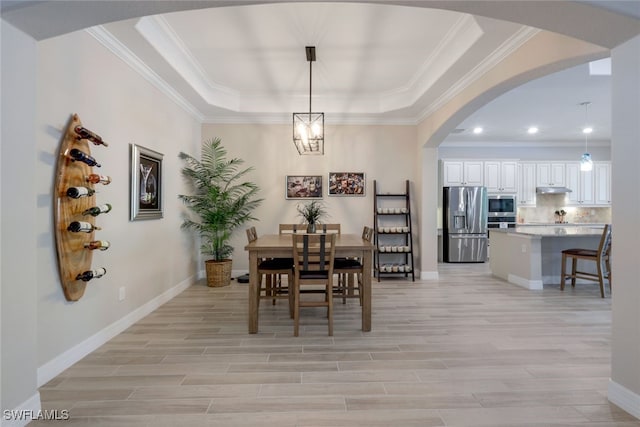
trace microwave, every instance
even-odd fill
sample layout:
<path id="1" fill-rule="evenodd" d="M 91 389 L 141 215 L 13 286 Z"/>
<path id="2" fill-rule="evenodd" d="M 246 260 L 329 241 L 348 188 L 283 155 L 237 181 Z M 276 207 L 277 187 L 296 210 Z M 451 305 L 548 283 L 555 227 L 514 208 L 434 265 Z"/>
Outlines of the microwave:
<path id="1" fill-rule="evenodd" d="M 515 217 L 517 214 L 516 195 L 509 195 L 501 194 L 499 195 L 488 195 L 488 217 Z"/>

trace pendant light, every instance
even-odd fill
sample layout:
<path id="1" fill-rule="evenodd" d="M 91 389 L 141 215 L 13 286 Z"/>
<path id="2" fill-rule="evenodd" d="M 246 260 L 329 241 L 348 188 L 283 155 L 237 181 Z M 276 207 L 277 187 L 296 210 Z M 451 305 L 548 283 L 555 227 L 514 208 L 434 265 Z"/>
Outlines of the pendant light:
<path id="1" fill-rule="evenodd" d="M 324 113 L 312 113 L 312 62 L 316 61 L 316 54 L 314 45 L 305 47 L 307 61 L 309 62 L 309 113 L 293 113 L 293 141 L 300 155 L 313 154 L 324 154 Z"/>
<path id="2" fill-rule="evenodd" d="M 593 164 L 590 153 L 588 151 L 588 136 L 593 130 L 588 123 L 588 108 L 591 103 L 592 102 L 586 101 L 578 104 L 585 107 L 585 127 L 583 128 L 583 132 L 585 136 L 585 152 L 582 154 L 580 162 L 580 171 L 591 171 L 593 167 Z"/>

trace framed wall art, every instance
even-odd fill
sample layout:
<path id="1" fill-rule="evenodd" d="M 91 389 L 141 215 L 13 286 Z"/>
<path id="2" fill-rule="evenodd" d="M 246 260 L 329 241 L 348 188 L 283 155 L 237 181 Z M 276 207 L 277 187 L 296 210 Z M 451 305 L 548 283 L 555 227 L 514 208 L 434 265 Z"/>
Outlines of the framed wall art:
<path id="1" fill-rule="evenodd" d="M 130 191 L 130 220 L 135 220 L 158 219 L 163 217 L 162 203 L 163 199 L 163 192 L 162 183 L 163 173 L 162 168 L 163 154 L 157 152 L 134 144 L 130 144 L 131 164 L 130 182 L 131 186 Z"/>
<path id="2" fill-rule="evenodd" d="M 364 172 L 330 172 L 328 182 L 328 196 L 365 196 L 365 190 L 366 184 Z"/>
<path id="3" fill-rule="evenodd" d="M 310 199 L 308 198 L 317 199 L 322 198 L 323 191 L 322 180 L 322 176 L 318 175 L 286 175 L 286 199 Z"/>

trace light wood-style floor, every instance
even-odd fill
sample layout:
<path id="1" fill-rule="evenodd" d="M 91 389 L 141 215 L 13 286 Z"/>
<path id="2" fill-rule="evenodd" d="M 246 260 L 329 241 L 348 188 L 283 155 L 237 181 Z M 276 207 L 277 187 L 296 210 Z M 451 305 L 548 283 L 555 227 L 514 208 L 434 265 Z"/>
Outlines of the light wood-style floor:
<path id="1" fill-rule="evenodd" d="M 292 337 L 293 326 L 284 299 L 275 305 L 260 303 L 260 334 L 247 335 L 247 285 L 235 283 L 227 288 L 208 288 L 202 282 L 192 287 L 91 354 L 41 388 L 42 409 L 69 409 L 71 418 L 65 422 L 32 422 L 30 426 L 52 425 L 77 426 L 175 426 L 188 427 L 211 426 L 394 426 L 523 426 L 638 427 L 640 422 L 608 402 L 606 396 L 610 367 L 610 299 L 600 299 L 595 282 L 560 292 L 558 286 L 540 291 L 528 291 L 490 276 L 487 264 L 445 265 L 440 265 L 440 281 L 384 280 L 373 287 L 373 332 L 360 331 L 360 308 L 355 299 L 344 305 L 336 299 L 334 337 L 327 337 L 325 312 L 320 309 L 303 310 L 300 338 Z"/>

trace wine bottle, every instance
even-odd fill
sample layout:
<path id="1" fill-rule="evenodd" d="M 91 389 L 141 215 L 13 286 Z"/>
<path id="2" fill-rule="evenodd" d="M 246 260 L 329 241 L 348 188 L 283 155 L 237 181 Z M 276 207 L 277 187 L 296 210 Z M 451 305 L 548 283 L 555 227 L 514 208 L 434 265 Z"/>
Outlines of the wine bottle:
<path id="1" fill-rule="evenodd" d="M 95 174 L 91 174 L 85 177 L 85 181 L 89 183 L 108 185 L 111 181 L 111 177 L 110 176 Z"/>
<path id="2" fill-rule="evenodd" d="M 102 204 L 104 205 L 94 206 L 83 211 L 82 215 L 90 215 L 94 216 L 94 217 L 99 215 L 102 213 L 106 213 L 110 211 L 112 207 L 110 204 Z"/>
<path id="3" fill-rule="evenodd" d="M 70 150 L 69 154 L 73 161 L 81 161 L 85 163 L 89 166 L 92 166 L 101 167 L 93 157 L 75 148 L 74 148 Z"/>
<path id="4" fill-rule="evenodd" d="M 75 232 L 81 232 L 90 233 L 95 230 L 101 230 L 101 228 L 93 225 L 88 222 L 80 221 L 72 221 L 67 228 L 68 231 Z"/>
<path id="5" fill-rule="evenodd" d="M 110 242 L 105 240 L 94 240 L 96 241 L 91 241 L 84 244 L 84 248 L 91 250 L 93 250 L 98 249 L 103 251 L 107 250 L 110 246 Z"/>
<path id="6" fill-rule="evenodd" d="M 104 145 L 106 148 L 108 145 L 100 136 L 93 132 L 81 126 L 75 126 L 74 130 L 78 136 L 78 139 L 86 139 L 90 141 L 95 145 Z"/>
<path id="7" fill-rule="evenodd" d="M 102 267 L 101 267 L 94 270 L 88 270 L 81 273 L 76 276 L 76 280 L 81 280 L 86 282 L 96 278 L 100 278 L 106 274 L 106 269 Z"/>
<path id="8" fill-rule="evenodd" d="M 92 196 L 95 192 L 95 190 L 87 187 L 81 186 L 75 186 L 77 187 L 72 187 L 68 188 L 66 193 L 68 197 L 70 197 L 76 199 L 83 197 L 87 197 Z"/>

